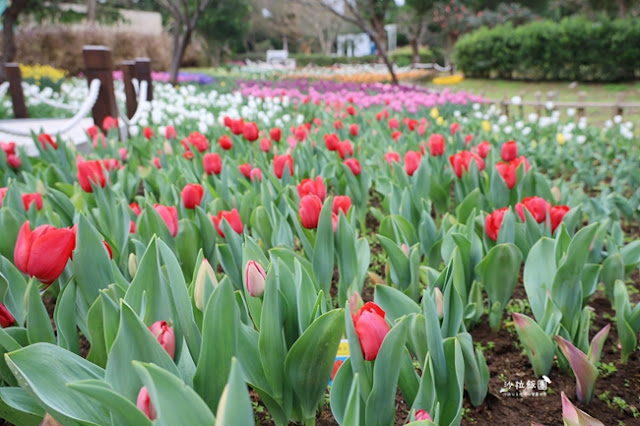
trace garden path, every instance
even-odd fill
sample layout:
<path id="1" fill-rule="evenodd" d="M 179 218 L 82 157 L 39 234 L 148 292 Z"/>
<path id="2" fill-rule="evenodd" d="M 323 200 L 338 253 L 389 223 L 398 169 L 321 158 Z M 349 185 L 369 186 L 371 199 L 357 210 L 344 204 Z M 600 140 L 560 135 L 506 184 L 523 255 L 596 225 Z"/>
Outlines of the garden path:
<path id="1" fill-rule="evenodd" d="M 69 119 L 11 119 L 9 120 L 0 120 L 0 127 L 10 129 L 25 131 L 33 130 L 34 132 L 39 133 L 41 129 L 50 134 L 55 138 L 57 131 L 68 125 Z M 87 142 L 87 136 L 85 129 L 94 124 L 91 116 L 83 119 L 73 128 L 62 136 L 67 141 L 71 141 L 82 150 L 82 145 Z M 22 146 L 28 155 L 37 155 L 38 152 L 31 137 L 25 136 L 18 136 L 7 133 L 0 132 L 0 141 L 8 142 L 12 141 L 16 142 L 18 146 Z"/>

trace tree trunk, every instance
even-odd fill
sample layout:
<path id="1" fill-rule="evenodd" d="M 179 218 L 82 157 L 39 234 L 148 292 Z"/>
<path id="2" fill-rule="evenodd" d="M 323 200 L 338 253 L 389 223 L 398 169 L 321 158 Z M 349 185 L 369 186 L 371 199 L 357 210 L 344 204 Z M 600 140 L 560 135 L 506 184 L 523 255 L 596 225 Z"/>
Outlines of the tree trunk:
<path id="1" fill-rule="evenodd" d="M 370 36 L 373 40 L 377 47 L 381 57 L 387 68 L 391 77 L 392 84 L 396 85 L 399 84 L 397 77 L 393 68 L 393 64 L 390 62 L 386 48 L 386 43 L 382 44 L 378 38 L 378 34 L 370 34 Z"/>
<path id="2" fill-rule="evenodd" d="M 410 41 L 411 51 L 412 51 L 411 64 L 411 68 L 414 68 L 416 63 L 419 59 L 419 55 L 418 40 L 416 37 L 412 37 Z"/>
<path id="3" fill-rule="evenodd" d="M 96 21 L 97 0 L 87 0 L 87 21 L 90 26 L 91 26 L 95 25 Z"/>
<path id="4" fill-rule="evenodd" d="M 174 86 L 178 84 L 178 73 L 182 59 L 190 40 L 192 33 L 192 29 L 187 29 L 184 34 L 180 38 L 179 28 L 179 24 L 173 27 L 176 32 L 174 35 L 174 43 L 172 56 L 172 60 L 170 72 L 170 83 L 174 85 Z"/>
<path id="5" fill-rule="evenodd" d="M 13 0 L 10 6 L 6 9 L 2 15 L 3 29 L 3 44 L 2 57 L 0 65 L 0 82 L 5 81 L 6 79 L 6 75 L 5 64 L 14 61 L 16 50 L 14 34 L 14 26 L 16 23 L 19 15 L 26 6 L 28 0 Z"/>

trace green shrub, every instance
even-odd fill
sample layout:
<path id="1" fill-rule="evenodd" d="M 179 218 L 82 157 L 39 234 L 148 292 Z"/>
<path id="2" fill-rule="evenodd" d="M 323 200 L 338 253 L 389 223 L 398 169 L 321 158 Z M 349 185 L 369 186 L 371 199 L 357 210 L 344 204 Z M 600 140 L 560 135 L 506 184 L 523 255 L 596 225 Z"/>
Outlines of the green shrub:
<path id="1" fill-rule="evenodd" d="M 412 54 L 413 56 L 412 50 L 410 46 L 404 46 L 393 51 L 389 53 L 390 60 L 400 67 L 408 66 L 411 64 Z M 442 62 L 437 60 L 440 59 L 441 55 L 436 55 L 430 48 L 424 47 L 419 48 L 419 63 L 431 63 L 434 61 L 438 61 L 440 63 Z"/>
<path id="2" fill-rule="evenodd" d="M 640 68 L 640 49 L 635 48 L 640 45 L 640 21 L 631 19 L 593 22 L 581 17 L 575 17 L 556 22 L 545 20 L 536 21 L 514 28 L 509 24 L 501 25 L 491 29 L 484 27 L 461 38 L 456 45 L 454 57 L 458 68 L 462 70 L 467 77 L 545 80 L 611 81 L 635 79 Z"/>

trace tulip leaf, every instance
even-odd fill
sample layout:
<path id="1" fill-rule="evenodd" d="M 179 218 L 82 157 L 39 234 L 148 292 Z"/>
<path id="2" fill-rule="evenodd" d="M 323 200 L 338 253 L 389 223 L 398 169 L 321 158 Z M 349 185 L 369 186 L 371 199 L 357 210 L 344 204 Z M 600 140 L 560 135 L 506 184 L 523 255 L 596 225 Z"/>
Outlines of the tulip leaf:
<path id="1" fill-rule="evenodd" d="M 0 255 L 0 299 L 10 311 L 18 324 L 23 324 L 26 317 L 27 311 L 25 304 L 25 295 L 27 288 L 27 281 L 24 276 L 14 265 L 14 264 L 4 257 Z M 7 229 L 0 226 L 0 229 Z M 3 239 L 5 237 L 3 232 Z"/>
<path id="2" fill-rule="evenodd" d="M 244 426 L 254 424 L 254 418 L 252 405 L 239 361 L 235 357 L 231 361 L 231 367 L 228 382 L 220 399 L 216 416 L 216 426 Z"/>
<path id="3" fill-rule="evenodd" d="M 472 213 L 480 207 L 480 203 L 482 199 L 482 195 L 479 188 L 475 188 L 474 190 L 469 193 L 456 209 L 457 218 L 461 223 L 465 223 Z M 502 207 L 502 205 L 499 206 L 494 203 L 494 207 Z M 493 185 L 491 189 L 493 190 Z"/>
<path id="4" fill-rule="evenodd" d="M 513 319 L 515 327 L 521 343 L 532 365 L 536 377 L 540 377 L 548 374 L 552 367 L 555 353 L 555 346 L 552 339 L 545 332 L 534 320 L 525 315 L 517 313 L 513 313 Z"/>
<path id="5" fill-rule="evenodd" d="M 488 391 L 488 386 L 490 377 L 485 358 L 480 350 L 474 349 L 471 335 L 466 332 L 458 334 L 457 339 L 460 345 L 464 361 L 465 369 L 464 382 L 466 387 L 472 404 L 476 407 L 480 405 L 484 400 Z"/>
<path id="6" fill-rule="evenodd" d="M 189 219 L 182 219 L 179 221 L 178 232 L 175 238 L 175 243 L 178 255 L 184 274 L 184 280 L 191 281 L 192 277 L 191 275 L 195 267 L 199 250 L 203 245 L 200 233 L 193 221 Z"/>
<path id="7" fill-rule="evenodd" d="M 43 408 L 60 422 L 70 425 L 101 425 L 109 423 L 109 416 L 103 407 L 89 402 L 67 387 L 67 383 L 80 380 L 93 379 L 103 380 L 105 374 L 104 370 L 79 356 L 57 346 L 47 343 L 36 343 L 5 355 L 7 363 L 23 388 L 38 401 Z M 51 368 L 51 360 L 56 360 L 56 368 Z"/>
<path id="8" fill-rule="evenodd" d="M 440 331 L 440 324 L 435 303 L 430 297 L 423 297 L 422 303 L 423 315 L 425 319 L 424 326 L 426 331 L 427 341 L 427 345 L 430 361 L 433 365 L 434 369 L 435 388 L 443 388 L 448 380 L 444 350 L 442 342 L 443 337 Z"/>
<path id="9" fill-rule="evenodd" d="M 107 356 L 107 350 L 105 340 L 105 334 L 103 318 L 102 303 L 102 297 L 108 297 L 100 294 L 93 304 L 90 308 L 87 315 L 88 332 L 87 336 L 91 344 L 87 360 L 103 368 L 106 366 Z"/>
<path id="10" fill-rule="evenodd" d="M 338 370 L 331 385 L 330 398 L 330 406 L 333 416 L 339 424 L 345 424 L 344 419 L 350 399 L 350 391 L 355 381 L 360 382 L 358 374 L 354 375 L 351 363 L 351 359 L 347 358 Z M 360 392 L 354 399 L 357 399 L 359 404 L 363 403 Z"/>
<path id="11" fill-rule="evenodd" d="M 408 315 L 412 313 L 419 314 L 421 310 L 420 306 L 412 299 L 402 292 L 392 287 L 381 285 L 376 287 L 374 295 L 374 300 L 385 312 L 390 321 L 394 322 L 404 315 Z"/>
<path id="12" fill-rule="evenodd" d="M 348 395 L 346 399 L 346 406 L 343 419 L 340 424 L 357 426 L 361 425 L 362 421 L 361 417 L 361 407 L 362 405 L 360 397 L 359 388 L 359 382 L 357 373 L 352 381 L 351 388 Z"/>
<path id="13" fill-rule="evenodd" d="M 107 362 L 105 378 L 115 391 L 123 395 L 130 400 L 135 400 L 141 387 L 141 382 L 133 370 L 132 361 L 151 362 L 179 377 L 178 370 L 172 359 L 146 326 L 126 302 L 122 300 L 120 323 L 118 333 L 109 353 Z"/>
<path id="14" fill-rule="evenodd" d="M 412 246 L 418 242 L 417 233 L 413 225 L 405 217 L 398 215 L 389 215 L 380 223 L 379 234 L 393 241 L 399 246 L 402 244 L 407 244 L 408 246 Z"/>
<path id="15" fill-rule="evenodd" d="M 522 263 L 522 253 L 514 244 L 507 243 L 494 246 L 480 263 L 476 267 L 476 274 L 481 278 L 488 296 L 489 304 L 492 308 L 490 312 L 490 319 L 491 327 L 495 332 L 499 329 L 502 319 L 502 311 L 509 301 L 512 295 L 519 276 L 521 261 Z M 493 309 L 496 305 L 500 307 L 497 310 Z"/>
<path id="16" fill-rule="evenodd" d="M 395 402 L 396 392 L 401 365 L 397 360 L 402 356 L 406 340 L 409 323 L 404 317 L 398 321 L 387 334 L 384 339 L 377 355 L 373 373 L 373 386 L 366 402 L 365 421 L 366 425 L 388 425 L 394 423 L 395 411 Z"/>
<path id="17" fill-rule="evenodd" d="M 42 342 L 55 343 L 55 337 L 50 318 L 38 289 L 39 282 L 34 278 L 30 278 L 25 295 L 25 304 L 27 307 L 27 315 L 26 319 L 28 324 L 27 331 L 30 343 Z"/>
<path id="18" fill-rule="evenodd" d="M 64 287 L 62 292 L 59 296 L 55 306 L 54 315 L 57 333 L 58 345 L 79 355 L 80 350 L 76 325 L 76 285 L 73 279 Z"/>
<path id="19" fill-rule="evenodd" d="M 625 276 L 625 265 L 623 255 L 620 253 L 616 253 L 607 257 L 602 264 L 602 268 L 600 274 L 600 281 L 604 282 L 605 286 L 605 295 L 612 301 L 614 297 L 614 285 L 617 280 L 624 280 Z M 583 294 L 583 298 L 589 295 Z"/>
<path id="20" fill-rule="evenodd" d="M 233 290 L 229 281 L 225 280 L 215 289 L 208 302 L 204 313 L 202 334 L 203 338 L 201 349 L 194 378 L 194 390 L 200 395 L 214 413 L 218 408 L 218 402 L 222 394 L 231 369 L 231 360 L 236 352 L 236 330 L 240 320 L 238 310 L 234 298 Z"/>
<path id="21" fill-rule="evenodd" d="M 419 388 L 419 377 L 416 371 L 409 351 L 405 347 L 404 353 L 401 357 L 401 365 L 398 382 L 398 386 L 409 407 L 412 406 Z M 408 327 L 411 328 L 412 324 L 410 323 Z"/>
<path id="22" fill-rule="evenodd" d="M 628 318 L 631 312 L 628 293 L 624 282 L 619 280 L 615 282 L 614 291 L 614 302 L 616 317 L 617 332 L 622 346 L 621 355 L 622 362 L 626 363 L 630 354 L 635 350 L 637 343 L 636 334 L 638 330 L 634 329 L 628 322 Z"/>
<path id="23" fill-rule="evenodd" d="M 555 241 L 546 237 L 540 239 L 531 249 L 526 260 L 524 270 L 524 285 L 531 307 L 534 316 L 538 321 L 542 321 L 545 311 L 547 300 L 547 294 L 551 287 L 556 271 L 556 264 L 554 252 Z"/>
<path id="24" fill-rule="evenodd" d="M 321 289 L 328 295 L 331 285 L 333 275 L 334 261 L 334 235 L 332 221 L 332 198 L 328 198 L 325 201 L 319 217 L 315 245 L 314 245 L 312 262 L 317 279 Z"/>
<path id="25" fill-rule="evenodd" d="M 141 411 L 128 399 L 113 390 L 106 382 L 99 380 L 81 380 L 83 381 L 70 382 L 67 386 L 72 389 L 93 399 L 108 410 L 111 416 L 112 424 L 147 425 L 153 424 L 145 414 Z"/>
<path id="26" fill-rule="evenodd" d="M 348 286 L 356 279 L 357 268 L 359 260 L 356 249 L 356 236 L 353 228 L 344 214 L 340 213 L 335 236 L 335 249 L 338 266 L 339 276 L 339 284 L 338 293 L 340 306 L 344 306 L 344 302 L 348 299 L 347 290 Z"/>
<path id="27" fill-rule="evenodd" d="M 300 408 L 305 419 L 315 418 L 316 409 L 323 396 L 331 374 L 341 337 L 344 332 L 344 325 L 342 320 L 343 310 L 337 309 L 326 313 L 314 321 L 297 340 L 290 349 L 285 360 L 285 371 L 288 383 L 299 400 Z"/>
<path id="28" fill-rule="evenodd" d="M 205 257 L 212 263 L 215 254 L 216 240 L 216 230 L 210 217 L 201 207 L 197 206 L 196 209 L 196 222 L 198 226 L 202 240 L 202 248 L 203 248 Z"/>
<path id="29" fill-rule="evenodd" d="M 388 256 L 390 265 L 391 281 L 404 291 L 410 285 L 411 279 L 409 258 L 393 240 L 381 235 L 377 235 L 378 240 Z"/>
<path id="30" fill-rule="evenodd" d="M 591 362 L 587 356 L 570 342 L 559 335 L 554 336 L 559 348 L 568 361 L 573 371 L 576 378 L 576 391 L 578 400 L 584 404 L 588 404 L 591 400 L 595 390 L 595 386 L 598 374 L 598 370 Z"/>
<path id="31" fill-rule="evenodd" d="M 9 259 L 13 259 L 14 251 L 19 231 L 25 219 L 21 210 L 17 210 L 4 203 L 0 210 L 0 229 L 2 229 L 2 238 L 0 238 L 0 255 Z M 22 210 L 22 202 L 20 202 L 20 207 Z M 3 267 L 2 271 L 7 271 Z"/>
<path id="32" fill-rule="evenodd" d="M 178 377 L 172 373 L 154 364 L 137 361 L 133 361 L 133 366 L 143 384 L 147 387 L 151 401 L 157 413 L 157 417 L 153 424 L 159 426 L 192 425 L 210 425 L 215 424 L 215 417 L 206 404 L 195 391 Z"/>
<path id="33" fill-rule="evenodd" d="M 0 417 L 13 424 L 28 425 L 39 425 L 45 414 L 44 410 L 32 396 L 28 394 L 25 389 L 17 387 L 0 387 Z"/>

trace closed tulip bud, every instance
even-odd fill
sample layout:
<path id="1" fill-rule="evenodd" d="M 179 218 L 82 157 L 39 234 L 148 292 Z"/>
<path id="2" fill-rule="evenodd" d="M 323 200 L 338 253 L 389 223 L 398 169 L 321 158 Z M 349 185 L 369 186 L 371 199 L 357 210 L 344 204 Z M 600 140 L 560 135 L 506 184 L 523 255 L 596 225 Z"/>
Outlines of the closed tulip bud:
<path id="1" fill-rule="evenodd" d="M 339 211 L 343 211 L 346 216 L 352 204 L 350 197 L 345 195 L 339 195 L 334 197 L 332 205 L 332 212 L 339 215 Z"/>
<path id="2" fill-rule="evenodd" d="M 146 386 L 142 386 L 138 395 L 136 404 L 137 408 L 143 412 L 150 420 L 154 420 L 158 417 L 155 409 L 152 403 Z"/>
<path id="3" fill-rule="evenodd" d="M 340 142 L 338 135 L 334 133 L 330 133 L 332 134 L 325 134 L 324 136 L 325 144 L 327 148 L 329 151 L 333 151 L 338 150 L 338 149 Z"/>
<path id="4" fill-rule="evenodd" d="M 375 360 L 385 337 L 389 331 L 389 327 L 385 319 L 385 313 L 378 305 L 373 302 L 367 302 L 358 312 L 353 318 L 355 330 L 360 342 L 360 344 L 365 360 L 370 361 Z"/>
<path id="5" fill-rule="evenodd" d="M 175 127 L 171 125 L 167 125 L 165 129 L 165 138 L 170 140 L 172 139 L 176 139 L 177 137 L 177 133 Z"/>
<path id="6" fill-rule="evenodd" d="M 204 170 L 207 175 L 216 174 L 216 175 L 220 174 L 222 167 L 222 161 L 220 155 L 217 153 L 206 153 L 203 157 L 203 164 Z"/>
<path id="7" fill-rule="evenodd" d="M 516 203 L 515 209 L 520 219 L 524 222 L 526 218 L 524 211 L 525 207 L 532 215 L 537 223 L 541 223 L 545 221 L 547 213 L 550 209 L 550 205 L 547 201 L 542 198 L 537 196 L 523 198 L 521 203 Z"/>
<path id="8" fill-rule="evenodd" d="M 268 138 L 262 138 L 260 142 L 260 147 L 261 151 L 265 152 L 269 152 L 269 151 L 271 147 L 271 140 Z"/>
<path id="9" fill-rule="evenodd" d="M 240 216 L 238 210 L 234 208 L 230 211 L 220 211 L 217 216 L 213 216 L 212 220 L 217 231 L 221 238 L 225 238 L 224 234 L 220 227 L 222 219 L 225 219 L 229 224 L 232 229 L 238 234 L 242 234 L 244 227 Z"/>
<path id="10" fill-rule="evenodd" d="M 274 169 L 274 173 L 278 178 L 282 178 L 286 166 L 288 166 L 290 176 L 293 176 L 294 170 L 294 162 L 292 156 L 288 154 L 284 155 L 275 155 L 273 161 Z"/>
<path id="11" fill-rule="evenodd" d="M 270 131 L 270 136 L 272 140 L 276 142 L 280 142 L 281 138 L 281 129 L 276 127 L 277 128 L 272 128 Z"/>
<path id="12" fill-rule="evenodd" d="M 350 132 L 351 136 L 355 137 L 357 136 L 359 132 L 359 128 L 358 124 L 355 123 L 350 125 Z"/>
<path id="13" fill-rule="evenodd" d="M 106 184 L 106 179 L 103 168 L 102 162 L 98 160 L 92 160 L 90 161 L 82 161 L 77 163 L 77 179 L 82 189 L 86 192 L 91 193 L 93 190 L 91 183 L 92 182 L 97 185 L 104 188 Z"/>
<path id="14" fill-rule="evenodd" d="M 154 207 L 165 223 L 171 234 L 174 238 L 178 232 L 178 219 L 177 210 L 175 206 L 166 206 L 158 204 L 155 204 Z"/>
<path id="15" fill-rule="evenodd" d="M 154 336 L 169 355 L 173 359 L 175 355 L 175 342 L 176 340 L 174 331 L 172 327 L 165 321 L 157 321 L 148 328 Z"/>
<path id="16" fill-rule="evenodd" d="M 487 141 L 482 141 L 477 147 L 477 151 L 479 156 L 484 159 L 485 158 L 486 158 L 491 148 L 491 144 Z"/>
<path id="17" fill-rule="evenodd" d="M 430 152 L 432 156 L 443 156 L 445 149 L 445 140 L 443 135 L 435 133 L 430 136 L 429 143 Z"/>
<path id="18" fill-rule="evenodd" d="M 138 267 L 136 255 L 134 253 L 130 253 L 128 260 L 128 268 L 129 274 L 131 278 L 134 278 L 137 272 Z"/>
<path id="19" fill-rule="evenodd" d="M 34 203 L 36 207 L 36 210 L 40 211 L 42 209 L 43 205 L 43 201 L 42 196 L 38 193 L 27 193 L 22 195 L 22 198 L 24 209 L 28 211 L 31 204 Z"/>
<path id="20" fill-rule="evenodd" d="M 551 225 L 551 230 L 553 234 L 562 221 L 564 217 L 570 210 L 569 206 L 562 205 L 560 206 L 555 206 L 551 207 L 549 213 Z"/>
<path id="21" fill-rule="evenodd" d="M 163 145 L 163 150 L 166 156 L 170 156 L 173 155 L 173 149 L 171 145 L 168 141 L 165 141 Z"/>
<path id="22" fill-rule="evenodd" d="M 408 259 L 410 256 L 410 252 L 409 248 L 406 243 L 405 245 L 404 242 L 401 246 L 401 249 L 403 253 Z"/>
<path id="23" fill-rule="evenodd" d="M 31 231 L 30 224 L 27 220 L 22 226 L 18 235 L 14 251 L 14 263 L 19 270 L 28 275 L 35 277 L 44 284 L 50 284 L 60 276 L 70 258 L 75 245 L 75 234 L 71 228 L 56 228 L 50 225 L 42 225 Z"/>
<path id="24" fill-rule="evenodd" d="M 299 213 L 301 220 L 303 226 L 308 229 L 313 229 L 317 228 L 319 219 L 320 213 L 322 209 L 322 201 L 314 194 L 308 194 L 301 198 L 299 210 Z"/>
<path id="25" fill-rule="evenodd" d="M 186 209 L 195 209 L 196 206 L 200 205 L 202 198 L 203 198 L 204 190 L 202 186 L 198 184 L 186 184 L 181 193 L 183 204 Z"/>
<path id="26" fill-rule="evenodd" d="M 119 154 L 120 158 L 123 162 L 126 161 L 127 161 L 128 156 L 128 152 L 126 148 L 122 147 L 123 148 L 119 148 Z"/>
<path id="27" fill-rule="evenodd" d="M 501 148 L 501 157 L 503 161 L 508 162 L 514 160 L 517 156 L 518 152 L 517 145 L 515 141 L 508 141 L 503 144 Z"/>
<path id="28" fill-rule="evenodd" d="M 501 162 L 496 164 L 496 168 L 499 173 L 502 177 L 507 187 L 511 189 L 515 186 L 517 179 L 516 167 L 514 167 L 512 163 L 503 163 Z"/>
<path id="29" fill-rule="evenodd" d="M 415 415 L 415 419 L 416 421 L 420 421 L 425 420 L 432 421 L 432 419 L 429 413 L 426 411 L 422 409 L 420 409 L 416 411 Z"/>
<path id="30" fill-rule="evenodd" d="M 43 133 L 38 136 L 38 140 L 44 150 L 47 150 L 47 147 L 50 146 L 55 150 L 59 149 L 58 148 L 57 142 L 52 139 L 51 135 L 50 135 L 46 133 Z"/>
<path id="31" fill-rule="evenodd" d="M 245 283 L 247 290 L 252 297 L 259 297 L 263 295 L 265 288 L 266 272 L 260 263 L 252 260 L 246 263 L 245 272 Z"/>
<path id="32" fill-rule="evenodd" d="M 8 154 L 7 157 L 7 163 L 11 168 L 15 169 L 19 169 L 21 166 L 21 159 L 17 156 L 13 154 Z"/>
<path id="33" fill-rule="evenodd" d="M 502 223 L 504 215 L 509 208 L 506 207 L 496 210 L 487 216 L 485 222 L 485 231 L 487 235 L 491 240 L 496 241 L 497 240 Z"/>
<path id="34" fill-rule="evenodd" d="M 238 169 L 244 177 L 248 178 L 250 177 L 250 173 L 252 169 L 251 164 L 247 163 L 242 164 L 238 165 Z"/>
<path id="35" fill-rule="evenodd" d="M 356 176 L 360 175 L 361 171 L 361 166 L 358 160 L 354 158 L 350 158 L 345 160 L 344 159 L 344 164 L 348 166 L 352 173 Z"/>
<path id="36" fill-rule="evenodd" d="M 405 170 L 408 175 L 412 176 L 419 167 L 420 167 L 421 157 L 420 153 L 413 151 L 408 151 L 405 155 L 404 159 L 405 165 Z"/>
<path id="37" fill-rule="evenodd" d="M 154 136 L 154 133 L 152 129 L 148 126 L 143 129 L 143 134 L 146 139 L 149 140 Z"/>
<path id="38" fill-rule="evenodd" d="M 314 194 L 319 197 L 321 201 L 324 201 L 326 194 L 326 190 L 324 182 L 322 176 L 317 176 L 315 180 L 309 179 L 303 179 L 303 181 L 297 185 L 297 192 L 301 198 L 309 194 Z"/>
<path id="39" fill-rule="evenodd" d="M 400 155 L 396 152 L 391 151 L 384 154 L 384 156 L 385 161 L 387 161 L 390 166 L 391 166 L 393 162 L 400 162 Z"/>
<path id="40" fill-rule="evenodd" d="M 262 181 L 262 174 L 261 169 L 257 168 L 252 168 L 250 173 L 250 177 L 251 181 L 253 181 L 257 180 L 258 181 Z"/>
<path id="41" fill-rule="evenodd" d="M 6 307 L 3 303 L 0 302 L 0 326 L 3 328 L 9 327 L 15 323 L 15 319 L 11 313 Z"/>
<path id="42" fill-rule="evenodd" d="M 444 315 L 444 304 L 443 295 L 441 291 L 437 286 L 435 289 L 435 302 L 436 306 L 437 314 L 440 319 L 442 319 Z"/>
<path id="43" fill-rule="evenodd" d="M 551 189 L 551 193 L 554 201 L 556 202 L 554 203 L 559 203 L 561 199 L 561 194 L 560 190 L 557 186 L 553 186 Z"/>
<path id="44" fill-rule="evenodd" d="M 248 123 L 244 123 L 243 134 L 245 139 L 246 139 L 251 142 L 252 142 L 258 139 L 259 135 L 259 130 L 257 124 L 254 122 L 246 122 Z"/>
<path id="45" fill-rule="evenodd" d="M 207 292 L 207 278 L 214 288 L 218 286 L 218 282 L 212 267 L 207 259 L 204 259 L 198 271 L 194 291 L 194 301 L 196 306 L 200 311 L 204 311 L 206 299 L 205 299 L 207 294 L 213 293 L 213 288 L 210 288 Z"/>

